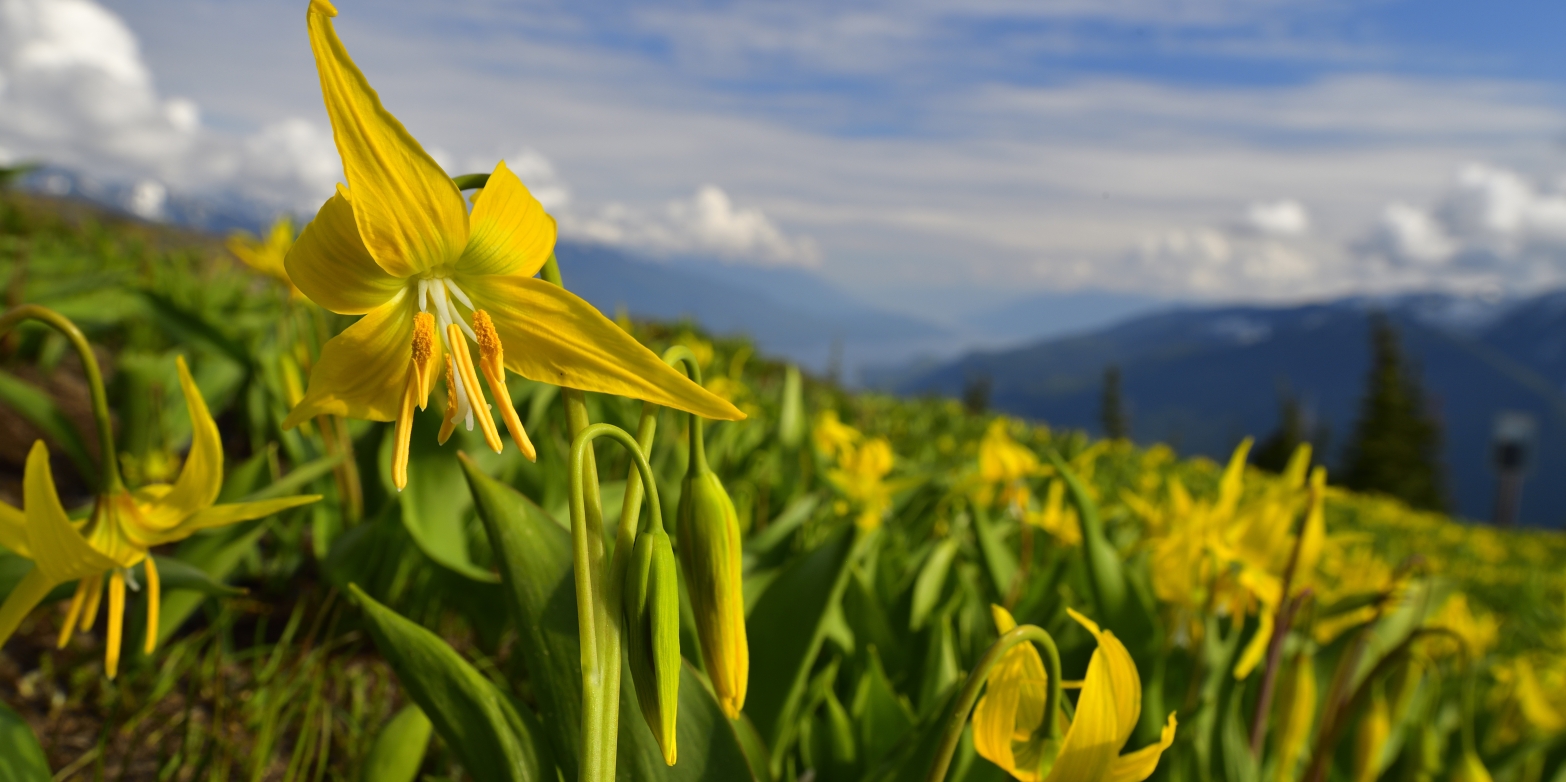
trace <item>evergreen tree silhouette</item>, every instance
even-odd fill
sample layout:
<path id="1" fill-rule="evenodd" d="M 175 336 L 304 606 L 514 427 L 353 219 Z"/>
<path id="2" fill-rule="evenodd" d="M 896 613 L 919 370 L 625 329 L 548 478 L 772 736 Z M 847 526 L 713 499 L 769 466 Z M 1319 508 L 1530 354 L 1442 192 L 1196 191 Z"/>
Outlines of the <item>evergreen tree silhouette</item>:
<path id="1" fill-rule="evenodd" d="M 1320 463 L 1326 451 L 1329 432 L 1324 423 L 1312 428 L 1307 415 L 1298 398 L 1286 390 L 1281 390 L 1279 401 L 1279 427 L 1259 443 L 1251 453 L 1251 463 L 1260 468 L 1280 473 L 1286 468 L 1289 460 L 1300 445 L 1308 443 L 1313 446 L 1312 463 Z"/>
<path id="2" fill-rule="evenodd" d="M 1447 507 L 1443 470 L 1440 465 L 1441 428 L 1428 409 L 1417 375 L 1406 365 L 1395 329 L 1383 313 L 1371 317 L 1370 332 L 1372 363 L 1352 438 L 1348 446 L 1340 484 L 1355 490 L 1380 492 L 1399 498 L 1415 508 L 1440 511 Z"/>
<path id="3" fill-rule="evenodd" d="M 1129 419 L 1124 408 L 1121 389 L 1121 375 L 1118 366 L 1110 365 L 1105 369 L 1102 391 L 1100 417 L 1105 437 L 1112 439 L 1124 439 L 1130 437 Z"/>

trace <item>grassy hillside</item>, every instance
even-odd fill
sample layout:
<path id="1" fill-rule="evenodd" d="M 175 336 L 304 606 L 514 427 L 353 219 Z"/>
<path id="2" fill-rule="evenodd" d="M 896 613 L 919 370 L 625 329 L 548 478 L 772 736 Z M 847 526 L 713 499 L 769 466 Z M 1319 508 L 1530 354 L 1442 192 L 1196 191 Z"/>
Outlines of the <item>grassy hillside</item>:
<path id="1" fill-rule="evenodd" d="M 1283 475 L 1201 459 L 1028 422 L 968 414 L 956 401 L 847 393 L 754 354 L 750 345 L 653 323 L 621 324 L 654 351 L 683 344 L 702 368 L 706 387 L 745 410 L 748 420 L 707 426 L 706 456 L 731 496 L 743 535 L 751 695 L 733 736 L 757 779 L 919 779 L 958 688 L 997 636 L 992 604 L 1057 639 L 1066 680 L 1081 679 L 1098 644 L 1067 609 L 1091 616 L 1123 640 L 1140 673 L 1140 718 L 1125 750 L 1148 746 L 1172 711 L 1179 725 L 1154 779 L 1303 779 L 1315 762 L 1332 778 L 1443 778 L 1472 760 L 1499 779 L 1550 780 L 1566 759 L 1565 535 L 1480 528 L 1313 482 L 1306 453 Z M 71 590 L 31 614 L 0 651 L 0 698 L 40 739 L 50 766 L 129 779 L 354 779 L 387 749 L 375 740 L 412 697 L 357 589 L 437 636 L 556 742 L 545 677 L 529 667 L 531 631 L 502 610 L 512 578 L 485 499 L 474 500 L 455 452 L 463 450 L 515 508 L 537 508 L 560 525 L 568 518 L 566 414 L 558 388 L 513 377 L 509 394 L 539 451 L 536 463 L 485 448 L 481 434 L 458 427 L 450 444 L 436 445 L 444 394 L 415 419 L 408 489 L 391 486 L 391 425 L 323 416 L 296 430 L 280 429 L 325 341 L 354 320 L 326 312 L 227 255 L 220 240 L 107 216 L 76 205 L 13 194 L 0 198 L 0 276 L 8 305 L 45 304 L 77 322 L 105 366 L 122 470 L 131 486 L 171 481 L 186 458 L 192 432 L 173 357 L 184 356 L 221 433 L 227 475 L 222 501 L 310 492 L 323 501 L 155 548 L 165 580 L 156 653 L 127 655 L 116 680 L 104 677 L 103 630 L 74 635 L 56 652 Z M 25 327 L 0 340 L 0 500 L 19 506 L 26 449 L 40 436 L 48 443 L 66 509 L 89 506 L 98 455 L 81 364 L 53 332 Z M 674 530 L 687 462 L 685 416 L 663 411 L 649 456 L 668 526 Z M 415 768 L 430 778 L 474 778 L 466 746 L 442 731 Z M 627 493 L 628 458 L 605 445 L 596 461 L 609 531 Z M 958 748 L 951 779 L 1002 780 L 1003 773 L 971 730 Z M 636 432 L 644 406 L 635 400 L 589 395 L 589 417 Z M 1268 741 L 1252 756 L 1247 741 L 1265 679 L 1278 685 Z M 31 565 L 0 549 L 0 594 L 10 593 Z M 688 604 L 679 646 L 692 665 L 704 669 Z M 126 648 L 138 648 L 146 600 L 130 597 Z M 1276 652 L 1269 648 L 1274 620 L 1287 617 Z M 572 285 L 571 258 L 559 258 L 565 285 Z"/>

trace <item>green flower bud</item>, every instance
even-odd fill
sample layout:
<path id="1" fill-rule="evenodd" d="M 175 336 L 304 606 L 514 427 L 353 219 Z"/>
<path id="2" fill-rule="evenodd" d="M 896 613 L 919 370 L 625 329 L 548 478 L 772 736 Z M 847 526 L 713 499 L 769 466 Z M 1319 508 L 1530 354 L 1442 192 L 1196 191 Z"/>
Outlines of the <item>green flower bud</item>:
<path id="1" fill-rule="evenodd" d="M 707 470 L 695 470 L 686 476 L 678 510 L 678 532 L 681 546 L 680 554 L 706 669 L 722 709 L 730 719 L 736 719 L 744 703 L 748 681 L 748 650 L 745 624 L 740 530 L 734 505 L 716 475 Z"/>
<path id="2" fill-rule="evenodd" d="M 666 532 L 660 528 L 639 535 L 636 540 L 626 576 L 623 607 L 627 636 L 626 651 L 639 704 L 642 714 L 663 752 L 666 763 L 672 767 L 676 761 L 676 732 L 681 658 L 679 644 L 679 606 L 677 574 L 671 542 Z"/>

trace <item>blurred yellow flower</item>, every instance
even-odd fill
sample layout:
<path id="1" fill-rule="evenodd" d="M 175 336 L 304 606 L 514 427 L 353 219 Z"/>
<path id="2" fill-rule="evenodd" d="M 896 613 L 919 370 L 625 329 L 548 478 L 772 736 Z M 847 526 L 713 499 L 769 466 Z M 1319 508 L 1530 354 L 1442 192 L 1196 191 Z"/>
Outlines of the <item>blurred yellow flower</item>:
<path id="1" fill-rule="evenodd" d="M 895 458 L 890 443 L 884 438 L 873 438 L 850 450 L 839 459 L 839 467 L 828 471 L 827 479 L 860 508 L 856 523 L 863 529 L 876 529 L 892 506 L 892 495 L 898 487 L 886 481 L 885 476 L 893 469 Z"/>
<path id="2" fill-rule="evenodd" d="M 78 624 L 84 633 L 94 626 L 107 578 L 109 603 L 105 669 L 111 679 L 117 674 L 123 631 L 126 583 L 137 589 L 129 568 L 145 562 L 148 616 L 145 651 L 152 653 L 158 635 L 160 584 L 154 560 L 148 554 L 152 547 L 181 540 L 201 530 L 268 516 L 283 510 L 318 500 L 318 495 L 300 495 L 256 502 L 215 505 L 223 479 L 223 454 L 218 429 L 182 357 L 177 361 L 182 389 L 194 432 L 190 452 L 175 484 L 155 484 L 98 497 L 90 518 L 81 526 L 70 521 L 56 493 L 46 446 L 38 440 L 29 453 L 24 474 L 24 510 L 18 510 L 0 502 L 0 544 L 36 564 L 0 606 L 0 646 L 8 639 L 25 616 L 59 584 L 79 581 L 59 638 L 62 649 Z"/>
<path id="3" fill-rule="evenodd" d="M 304 295 L 291 281 L 285 266 L 285 258 L 295 239 L 295 229 L 292 219 L 285 215 L 280 217 L 273 223 L 264 241 L 245 231 L 236 231 L 227 238 L 226 246 L 232 254 L 252 269 L 285 285 L 293 299 L 304 299 Z"/>
<path id="4" fill-rule="evenodd" d="M 1094 636 L 1098 645 L 1090 660 L 1073 716 L 1058 747 L 1050 747 L 1034 736 L 1045 719 L 1064 719 L 1064 715 L 1043 715 L 1047 685 L 1041 658 L 1030 643 L 1013 647 L 992 672 L 985 694 L 975 709 L 973 718 L 975 751 L 1022 782 L 1064 782 L 1070 780 L 1113 782 L 1140 782 L 1152 774 L 1164 750 L 1174 743 L 1176 718 L 1171 712 L 1158 743 L 1125 755 L 1119 754 L 1137 725 L 1141 707 L 1141 684 L 1133 659 L 1118 638 L 1070 608 L 1068 614 Z M 991 606 L 997 629 L 1003 634 L 1016 626 L 1010 614 L 998 606 Z"/>
<path id="5" fill-rule="evenodd" d="M 827 409 L 817 415 L 812 427 L 812 437 L 817 449 L 824 455 L 834 460 L 838 460 L 851 452 L 863 435 L 857 429 L 841 422 L 836 411 Z"/>
<path id="6" fill-rule="evenodd" d="M 327 110 L 348 183 L 326 202 L 289 251 L 285 264 L 289 278 L 315 303 L 340 314 L 365 316 L 324 346 L 303 399 L 283 422 L 286 429 L 323 414 L 397 422 L 392 474 L 397 488 L 405 486 L 414 408 L 423 408 L 442 368 L 447 379 L 448 403 L 442 442 L 461 419 L 471 431 L 477 419 L 488 445 L 497 452 L 504 448 L 474 368 L 482 370 L 512 438 L 529 460 L 536 456 L 506 388 L 505 371 L 561 386 L 636 398 L 711 418 L 737 420 L 745 417 L 738 409 L 688 380 L 584 301 L 560 287 L 534 277 L 553 254 L 556 223 L 503 161 L 497 165 L 469 213 L 457 186 L 381 102 L 340 41 L 330 20 L 338 13 L 328 0 L 313 0 L 306 16 Z M 468 343 L 480 347 L 476 366 Z"/>

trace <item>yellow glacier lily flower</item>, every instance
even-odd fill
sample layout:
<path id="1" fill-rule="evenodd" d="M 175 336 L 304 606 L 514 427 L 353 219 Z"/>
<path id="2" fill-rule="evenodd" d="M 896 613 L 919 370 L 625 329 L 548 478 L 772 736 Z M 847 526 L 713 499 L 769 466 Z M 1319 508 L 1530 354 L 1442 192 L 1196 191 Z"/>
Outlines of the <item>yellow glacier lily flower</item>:
<path id="1" fill-rule="evenodd" d="M 311 374 L 305 396 L 283 423 L 288 428 L 323 414 L 397 423 L 393 468 L 394 484 L 405 487 L 414 408 L 425 408 L 437 374 L 445 372 L 448 400 L 442 443 L 460 420 L 471 430 L 477 421 L 489 446 L 498 452 L 504 447 L 477 378 L 481 370 L 513 440 L 530 460 L 536 455 L 506 390 L 505 372 L 565 387 L 637 398 L 714 419 L 741 420 L 745 414 L 675 371 L 586 302 L 558 286 L 534 278 L 553 253 L 557 226 L 519 179 L 500 161 L 469 212 L 456 185 L 383 105 L 338 38 L 331 20 L 337 11 L 327 0 L 313 0 L 307 14 L 309 36 L 347 185 L 325 203 L 288 253 L 285 265 L 290 279 L 314 302 L 338 314 L 365 316 L 326 344 Z M 470 341 L 480 348 L 477 363 L 471 355 Z"/>
<path id="2" fill-rule="evenodd" d="M 975 750 L 1022 782 L 1140 782 L 1150 776 L 1163 752 L 1174 742 L 1176 718 L 1171 712 L 1158 743 L 1125 755 L 1118 754 L 1137 725 L 1141 706 L 1141 685 L 1133 659 L 1112 632 L 1104 630 L 1076 611 L 1067 609 L 1072 618 L 1093 634 L 1099 645 L 1090 660 L 1073 717 L 1056 752 L 1033 738 L 1046 716 L 1043 712 L 1047 689 L 1043 662 L 1032 644 L 1021 644 L 1009 650 L 990 676 L 985 695 L 975 709 L 973 718 Z M 1009 613 L 997 606 L 991 606 L 997 628 L 1003 635 L 1017 625 Z"/>
<path id="3" fill-rule="evenodd" d="M 884 438 L 873 438 L 856 447 L 849 446 L 840 459 L 840 468 L 829 470 L 827 476 L 829 481 L 861 508 L 855 524 L 867 530 L 878 528 L 893 504 L 892 496 L 900 487 L 883 479 L 894 467 L 895 456 L 889 441 Z"/>
<path id="4" fill-rule="evenodd" d="M 70 521 L 55 490 L 47 447 L 40 440 L 33 445 L 24 468 L 23 511 L 0 503 L 0 545 L 34 562 L 34 566 L 0 606 L 0 645 L 10 638 L 24 617 L 60 583 L 79 581 L 59 638 L 62 649 L 78 624 L 83 632 L 92 630 L 106 583 L 109 601 L 106 670 L 110 679 L 116 675 L 120 656 L 126 587 L 139 588 L 130 578 L 130 568 L 144 561 L 147 584 L 148 616 L 145 651 L 150 654 L 155 648 L 161 595 L 157 569 L 148 552 L 152 547 L 179 541 L 200 530 L 268 516 L 283 510 L 318 500 L 320 495 L 302 495 L 255 502 L 215 505 L 223 479 L 223 453 L 218 429 L 182 358 L 178 360 L 178 371 L 193 430 L 191 450 L 175 483 L 149 485 L 132 492 L 121 490 L 98 497 L 91 515 L 81 527 Z"/>
<path id="5" fill-rule="evenodd" d="M 226 246 L 234 256 L 256 271 L 280 282 L 288 288 L 292 299 L 303 299 L 304 295 L 291 280 L 285 267 L 285 258 L 295 239 L 295 228 L 291 218 L 283 215 L 273 223 L 265 239 L 259 239 L 245 231 L 237 231 L 229 236 Z"/>
<path id="6" fill-rule="evenodd" d="M 980 443 L 978 457 L 980 486 L 976 494 L 979 501 L 986 505 L 997 499 L 1003 504 L 1017 512 L 1026 508 L 1031 496 L 1024 480 L 1040 473 L 1040 460 L 1032 450 L 1015 441 L 1009 434 L 1011 422 L 1002 416 L 992 421 Z"/>

